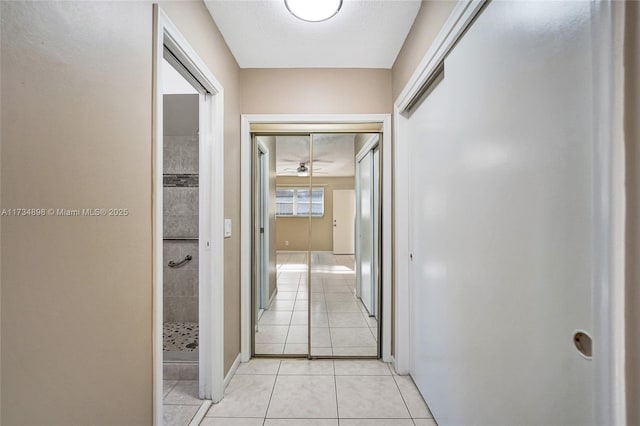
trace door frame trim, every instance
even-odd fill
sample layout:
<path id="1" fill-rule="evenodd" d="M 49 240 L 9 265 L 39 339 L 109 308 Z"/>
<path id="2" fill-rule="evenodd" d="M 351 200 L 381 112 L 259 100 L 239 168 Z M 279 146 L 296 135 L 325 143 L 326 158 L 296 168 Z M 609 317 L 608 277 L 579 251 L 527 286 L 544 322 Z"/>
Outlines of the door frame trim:
<path id="1" fill-rule="evenodd" d="M 382 344 L 381 356 L 383 361 L 392 362 L 391 350 L 392 296 L 392 201 L 392 175 L 391 114 L 242 114 L 241 120 L 241 253 L 251 253 L 251 183 L 251 125 L 255 123 L 270 124 L 312 124 L 333 123 L 340 124 L 381 123 L 383 136 L 381 142 L 383 150 L 382 170 L 383 176 L 381 199 L 383 219 L 382 228 L 382 241 L 383 255 L 382 274 L 383 301 Z M 241 256 L 241 352 L 243 363 L 251 358 L 251 256 Z"/>
<path id="2" fill-rule="evenodd" d="M 594 42 L 595 73 L 596 119 L 596 135 L 594 156 L 596 213 L 594 220 L 596 241 L 595 266 L 595 277 L 593 285 L 594 329 L 594 354 L 595 369 L 594 420 L 597 424 L 626 424 L 625 335 L 625 174 L 623 111 L 623 71 L 624 7 L 615 7 L 615 1 L 606 0 L 592 3 L 592 21 L 596 38 Z M 411 324 L 410 299 L 409 230 L 408 220 L 409 204 L 408 175 L 409 152 L 402 133 L 401 119 L 416 103 L 440 70 L 445 58 L 488 1 L 484 0 L 462 0 L 457 4 L 394 104 L 394 187 L 395 277 L 395 366 L 399 374 L 408 374 L 411 366 Z"/>
<path id="3" fill-rule="evenodd" d="M 165 45 L 209 93 L 199 95 L 199 118 L 201 125 L 199 140 L 200 169 L 199 214 L 199 253 L 200 257 L 199 282 L 199 397 L 217 402 L 223 398 L 224 384 L 223 358 L 224 328 L 224 268 L 223 222 L 224 214 L 224 151 L 223 147 L 224 125 L 224 88 L 189 43 L 158 4 L 153 4 L 153 39 L 152 166 L 152 267 L 153 317 L 152 321 L 153 395 L 153 424 L 163 425 L 163 192 L 163 92 L 162 85 L 163 53 Z"/>

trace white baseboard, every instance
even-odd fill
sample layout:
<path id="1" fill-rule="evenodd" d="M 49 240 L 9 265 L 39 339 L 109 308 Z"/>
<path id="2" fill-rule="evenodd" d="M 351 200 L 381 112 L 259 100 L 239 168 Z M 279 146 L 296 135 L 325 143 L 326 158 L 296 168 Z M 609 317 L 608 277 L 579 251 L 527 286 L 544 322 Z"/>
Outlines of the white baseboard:
<path id="1" fill-rule="evenodd" d="M 224 386 L 225 390 L 231 380 L 234 376 L 241 361 L 241 354 L 239 353 L 236 358 L 224 380 Z"/>
<path id="2" fill-rule="evenodd" d="M 207 400 L 203 401 L 198 410 L 194 416 L 189 423 L 189 426 L 199 426 L 209 409 L 212 404 L 212 400 Z"/>
<path id="3" fill-rule="evenodd" d="M 404 370 L 399 371 L 397 367 L 397 363 L 395 357 L 393 356 L 391 356 L 392 361 L 391 362 L 392 365 L 394 369 L 397 374 L 403 376 L 410 375 L 410 374 L 409 370 L 404 371 Z"/>

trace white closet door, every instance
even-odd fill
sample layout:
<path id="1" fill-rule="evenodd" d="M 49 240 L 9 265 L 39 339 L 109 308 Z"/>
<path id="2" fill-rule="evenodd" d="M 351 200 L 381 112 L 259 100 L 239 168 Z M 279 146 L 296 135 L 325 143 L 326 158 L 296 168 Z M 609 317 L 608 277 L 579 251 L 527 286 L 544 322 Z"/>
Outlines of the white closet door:
<path id="1" fill-rule="evenodd" d="M 372 159 L 372 153 L 370 152 L 363 157 L 359 164 L 359 175 L 360 201 L 359 205 L 360 223 L 360 236 L 359 245 L 360 251 L 359 262 L 361 286 L 360 287 L 360 295 L 362 302 L 370 313 L 373 313 L 372 298 L 372 282 L 373 276 L 372 272 L 373 264 L 373 218 L 371 213 L 372 199 L 372 175 L 371 171 Z"/>
<path id="2" fill-rule="evenodd" d="M 444 77 L 412 115 L 400 122 L 410 151 L 410 249 L 413 255 L 410 284 L 412 361 L 411 374 L 440 425 L 510 425 L 583 426 L 593 424 L 593 361 L 584 358 L 574 347 L 573 337 L 575 330 L 592 330 L 593 240 L 593 170 L 594 134 L 590 13 L 590 2 L 494 2 L 490 2 L 445 60 Z"/>
<path id="3" fill-rule="evenodd" d="M 354 254 L 355 240 L 355 192 L 352 188 L 345 190 L 333 190 L 333 253 L 338 255 L 349 254 Z"/>
<path id="4" fill-rule="evenodd" d="M 370 315 L 378 318 L 378 300 L 379 290 L 378 286 L 379 280 L 379 270 L 380 266 L 379 261 L 379 242 L 380 216 L 379 212 L 380 202 L 380 188 L 379 184 L 380 172 L 380 161 L 379 148 L 375 148 L 372 152 L 372 184 L 371 188 L 372 198 L 371 210 L 372 218 L 372 280 L 371 286 L 372 290 Z"/>

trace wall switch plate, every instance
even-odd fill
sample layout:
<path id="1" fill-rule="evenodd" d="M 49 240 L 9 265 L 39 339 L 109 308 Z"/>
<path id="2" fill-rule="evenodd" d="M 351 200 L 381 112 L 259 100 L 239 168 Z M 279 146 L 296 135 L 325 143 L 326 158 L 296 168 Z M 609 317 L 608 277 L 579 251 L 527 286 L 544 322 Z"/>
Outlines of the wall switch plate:
<path id="1" fill-rule="evenodd" d="M 232 231 L 232 220 L 230 219 L 225 219 L 224 222 L 224 238 L 228 238 L 231 237 Z"/>

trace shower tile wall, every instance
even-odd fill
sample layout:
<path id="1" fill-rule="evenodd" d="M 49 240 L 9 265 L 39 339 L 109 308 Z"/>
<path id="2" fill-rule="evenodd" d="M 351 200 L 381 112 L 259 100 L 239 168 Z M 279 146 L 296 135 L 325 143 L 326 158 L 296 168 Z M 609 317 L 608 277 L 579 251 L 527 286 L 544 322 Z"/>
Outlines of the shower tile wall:
<path id="1" fill-rule="evenodd" d="M 193 323 L 198 323 L 198 240 L 164 240 L 164 322 Z M 177 261 L 184 259 L 186 255 L 190 255 L 194 258 L 184 266 L 177 268 L 171 268 L 166 265 L 172 260 Z"/>
<path id="2" fill-rule="evenodd" d="M 198 95 L 164 95 L 164 106 L 165 127 L 164 136 L 164 173 L 163 206 L 164 238 L 163 251 L 164 263 L 163 267 L 164 289 L 164 322 L 177 323 L 198 323 L 198 317 L 198 156 L 199 152 L 198 133 Z M 192 255 L 192 260 L 180 268 L 172 268 L 168 266 L 169 261 L 179 262 L 188 255 Z"/>

